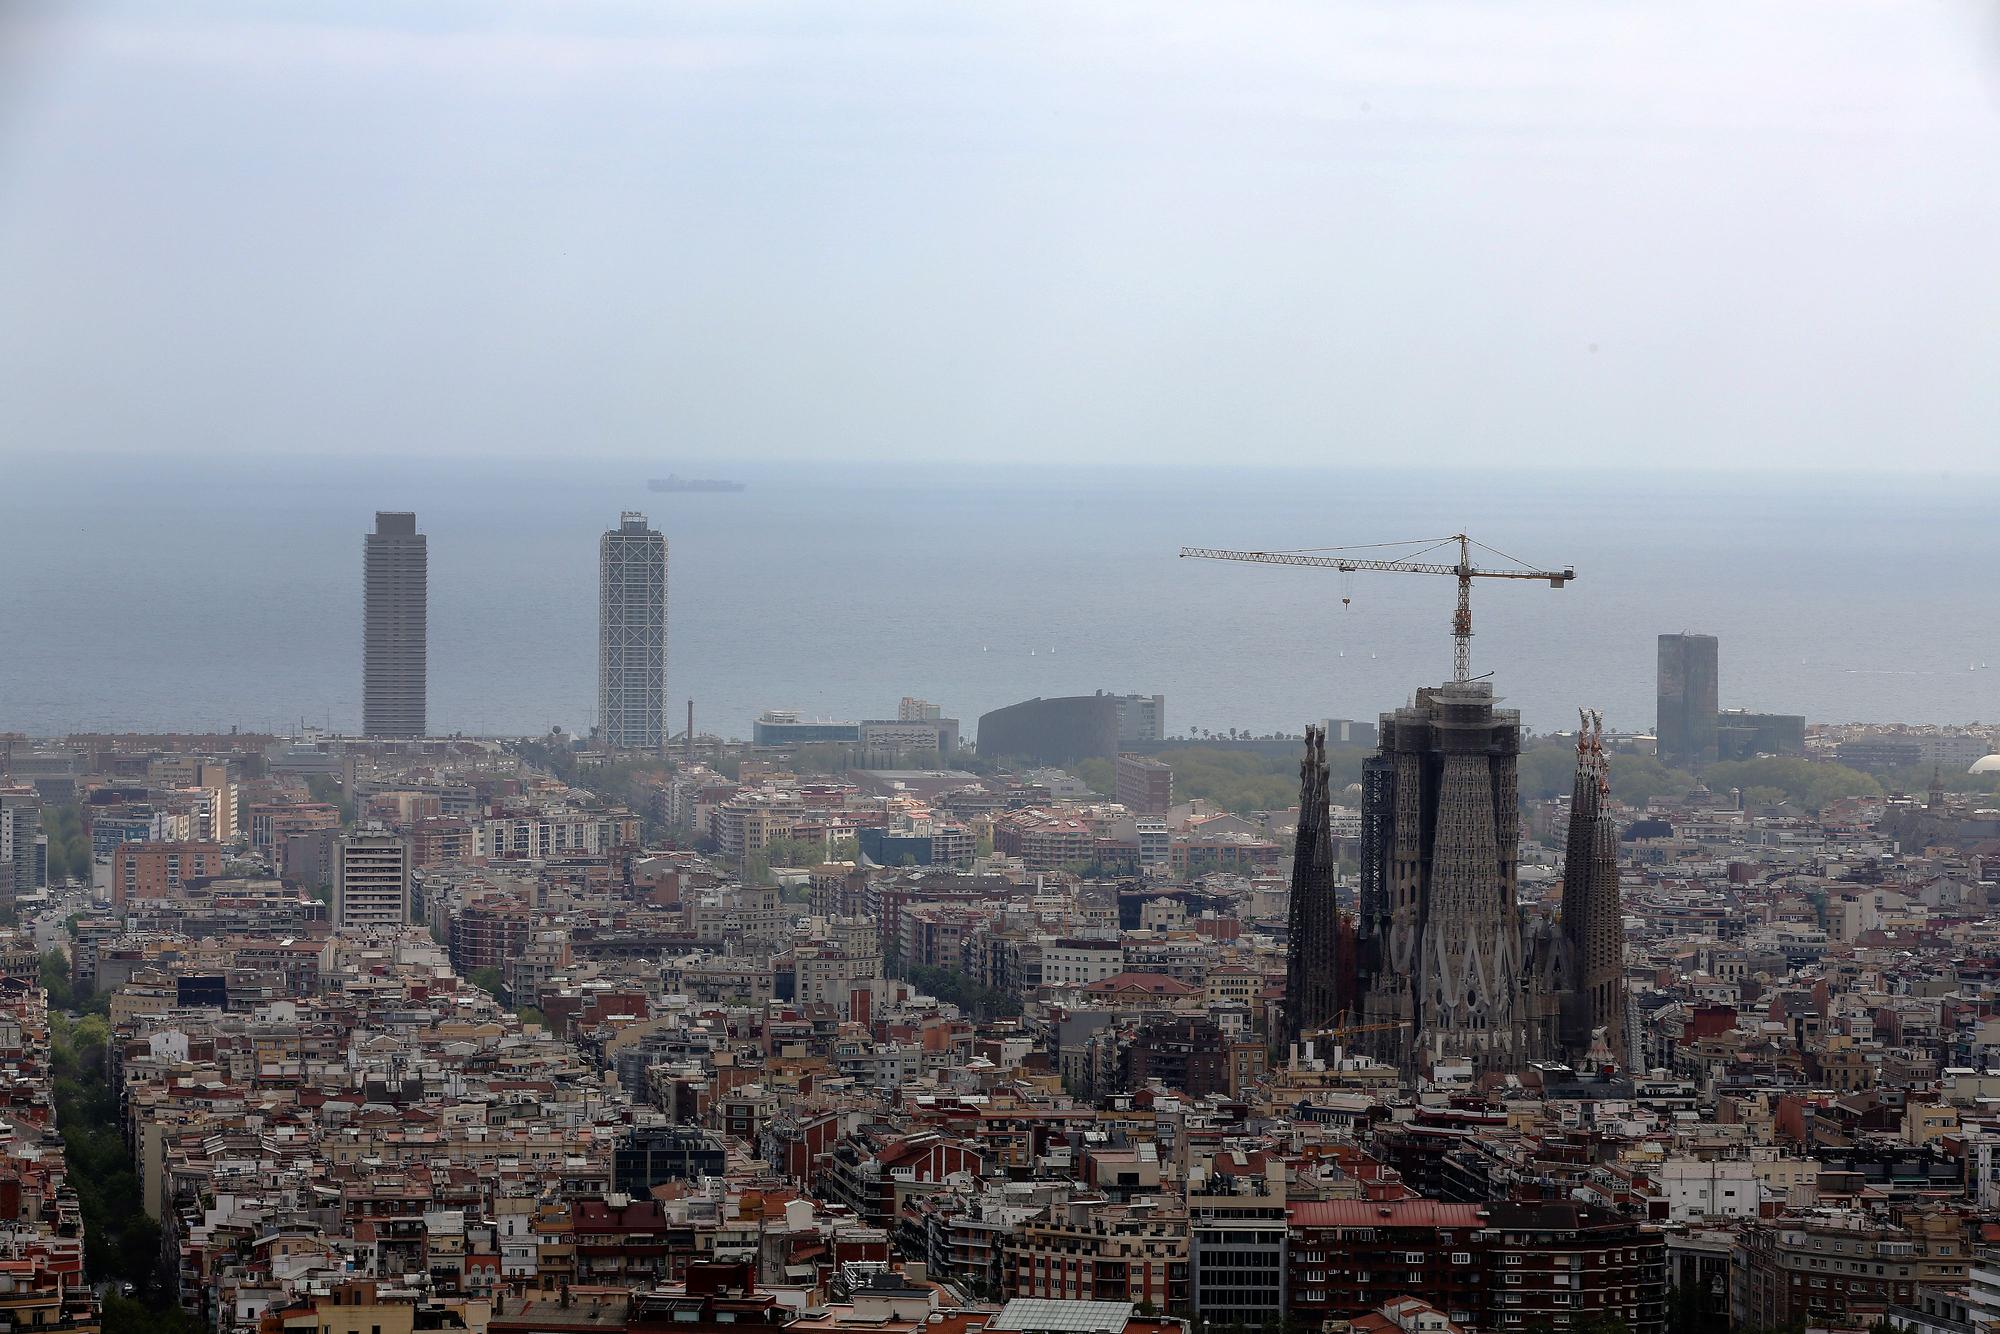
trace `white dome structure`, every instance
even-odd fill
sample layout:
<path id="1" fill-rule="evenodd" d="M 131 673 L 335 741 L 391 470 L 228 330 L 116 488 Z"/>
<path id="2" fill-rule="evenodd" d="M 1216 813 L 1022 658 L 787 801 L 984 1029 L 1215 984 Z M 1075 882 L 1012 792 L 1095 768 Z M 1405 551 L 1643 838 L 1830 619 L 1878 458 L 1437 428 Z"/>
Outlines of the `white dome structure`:
<path id="1" fill-rule="evenodd" d="M 1978 775 L 2000 773 L 2000 753 L 1986 755 L 1974 762 L 1968 771 L 1969 774 Z"/>

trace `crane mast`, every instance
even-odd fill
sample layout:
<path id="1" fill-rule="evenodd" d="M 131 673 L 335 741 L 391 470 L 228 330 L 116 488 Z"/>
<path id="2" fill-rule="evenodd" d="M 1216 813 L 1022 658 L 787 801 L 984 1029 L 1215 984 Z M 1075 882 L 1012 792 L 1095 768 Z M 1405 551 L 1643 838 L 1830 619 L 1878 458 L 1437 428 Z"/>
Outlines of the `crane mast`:
<path id="1" fill-rule="evenodd" d="M 1473 545 L 1509 560 L 1514 560 L 1459 533 L 1429 542 L 1417 556 L 1451 543 L 1457 545 L 1456 563 L 1407 559 L 1381 559 L 1339 554 L 1368 548 L 1336 547 L 1313 550 L 1247 551 L 1182 546 L 1179 556 L 1189 558 L 1328 568 L 1344 572 L 1375 571 L 1453 576 L 1457 582 L 1457 598 L 1451 626 L 1454 643 L 1454 681 L 1465 682 L 1471 677 L 1470 641 L 1473 633 L 1470 594 L 1474 578 L 1538 580 L 1558 589 L 1576 577 L 1574 569 L 1542 570 L 1527 568 L 1501 569 L 1476 567 L 1471 560 Z M 1416 546 L 1418 542 L 1387 545 Z"/>

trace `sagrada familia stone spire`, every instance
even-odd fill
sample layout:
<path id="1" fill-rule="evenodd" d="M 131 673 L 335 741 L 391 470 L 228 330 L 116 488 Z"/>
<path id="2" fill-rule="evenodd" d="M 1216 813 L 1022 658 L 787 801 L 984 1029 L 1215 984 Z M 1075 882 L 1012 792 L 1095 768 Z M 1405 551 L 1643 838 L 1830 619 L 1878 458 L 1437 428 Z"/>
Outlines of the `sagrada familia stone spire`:
<path id="1" fill-rule="evenodd" d="M 1290 1044 L 1339 1021 L 1351 1005 L 1347 992 L 1354 976 L 1351 947 L 1343 961 L 1342 940 L 1352 941 L 1352 927 L 1338 911 L 1335 896 L 1338 869 L 1331 834 L 1329 781 L 1322 728 L 1306 728 L 1306 753 L 1301 765 L 1301 791 L 1289 904 L 1285 1039 Z"/>
<path id="2" fill-rule="evenodd" d="M 1624 942 L 1616 825 L 1601 805 L 1609 790 L 1609 757 L 1602 747 L 1602 713 L 1584 712 L 1578 735 L 1578 758 L 1565 853 L 1562 928 L 1569 973 L 1561 1007 L 1561 1047 L 1572 1064 L 1587 1060 L 1595 1037 L 1615 1052 L 1625 1047 L 1626 997 L 1623 951 Z"/>

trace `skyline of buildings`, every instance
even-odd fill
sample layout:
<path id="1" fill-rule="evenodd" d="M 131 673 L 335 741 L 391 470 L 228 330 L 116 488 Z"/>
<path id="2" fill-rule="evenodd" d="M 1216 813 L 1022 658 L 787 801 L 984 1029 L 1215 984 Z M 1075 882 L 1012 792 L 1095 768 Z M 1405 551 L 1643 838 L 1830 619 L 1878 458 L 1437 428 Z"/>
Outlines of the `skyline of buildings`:
<path id="1" fill-rule="evenodd" d="M 9 460 L 0 541 L 0 1334 L 2000 1334 L 2000 726 L 1983 419 L 1987 217 L 2000 212 L 1998 28 L 1920 7 L 1336 6 L 1126 6 L 216 5 L 15 5 L 1 21 L 5 106 Z"/>
<path id="2" fill-rule="evenodd" d="M 617 528 L 605 531 L 599 539 L 597 737 L 613 749 L 660 751 L 674 733 L 665 688 L 669 631 L 669 544 L 640 511 L 623 511 Z M 374 530 L 364 536 L 363 717 L 361 736 L 411 740 L 427 736 L 428 536 L 418 531 L 413 511 L 376 511 Z M 795 710 L 767 708 L 753 724 L 753 739 L 763 746 L 817 742 L 858 745 L 874 754 L 935 752 L 946 757 L 960 748 L 958 722 L 927 701 L 905 696 L 894 719 L 806 719 Z M 1101 690 L 1073 701 L 1033 700 L 1009 708 L 1044 739 L 1069 725 L 1047 715 L 1066 708 L 1089 715 L 1085 732 L 1112 757 L 1118 746 L 1165 740 L 1165 697 L 1158 694 L 1111 695 Z"/>
<path id="3" fill-rule="evenodd" d="M 619 526 L 600 537 L 597 735 L 613 749 L 659 751 L 674 734 L 666 695 L 668 544 L 639 511 L 624 511 Z M 364 538 L 364 736 L 413 738 L 427 735 L 427 536 L 417 531 L 414 512 L 376 511 L 376 528 Z M 1719 646 L 1715 636 L 1682 632 L 1658 635 L 1654 749 L 1664 764 L 1697 768 L 1715 760 L 1805 754 L 1805 716 L 1719 708 Z M 1088 696 L 1036 698 L 991 711 L 979 719 L 983 750 L 1048 763 L 1069 763 L 1092 756 L 1114 759 L 1128 747 L 1167 741 L 1164 695 L 1097 692 Z M 808 741 L 860 745 L 872 754 L 954 752 L 960 744 L 956 720 L 908 711 L 917 701 L 906 697 L 895 720 L 806 719 L 798 710 L 768 708 L 753 722 L 752 740 L 772 747 Z M 1864 768 L 1880 768 L 1930 757 L 1955 769 L 1968 761 L 1959 750 L 1897 748 L 1889 741 L 1871 749 L 1857 742 L 1852 758 Z M 1369 725 L 1330 719 L 1321 730 L 1337 730 L 1343 744 L 1371 744 L 1375 738 Z"/>
<path id="4" fill-rule="evenodd" d="M 230 1334 L 345 1324 L 532 1334 L 572 1320 L 602 1334 L 654 1334 L 669 1307 L 694 1334 L 723 1334 L 726 1313 L 794 1334 L 1047 1334 L 1032 1302 L 1104 1302 L 1103 1334 L 1172 1334 L 1280 1319 L 1432 1334 L 1523 1334 L 1581 1310 L 1614 1316 L 1635 1334 L 1721 1334 L 1732 1318 L 1784 1322 L 1964 1300 L 1984 1228 L 2000 1217 L 2000 1115 L 1992 1110 L 2000 815 L 1936 781 L 1921 799 L 1876 795 L 1803 812 L 1765 789 L 1618 795 L 1610 769 L 1654 740 L 1581 720 L 1558 787 L 1543 745 L 1529 792 L 1518 718 L 1485 681 L 1426 687 L 1378 722 L 1372 756 L 1308 728 L 1297 784 L 1218 805 L 1206 765 L 1152 742 L 1078 775 L 1006 758 L 933 770 L 712 740 L 633 764 L 565 763 L 533 739 L 94 738 L 0 746 L 1 793 L 55 804 L 54 857 L 105 846 L 99 888 L 37 887 L 16 909 L 63 957 L 0 947 L 0 970 L 70 987 L 69 1007 L 104 1009 L 113 1060 L 73 1065 L 117 1111 L 108 1152 L 159 1229 L 157 1297 Z M 1866 1255 L 1813 1290 L 1784 1276 L 1844 1236 Z M 893 723 L 933 737 L 944 710 L 906 695 Z M 2000 1301 L 1991 1322 L 1909 1334 L 2000 1334 Z M 12 1004 L 44 993 L 0 986 L 0 1031 Z M 79 1311 L 90 1297 L 68 1280 L 53 1298 Z"/>

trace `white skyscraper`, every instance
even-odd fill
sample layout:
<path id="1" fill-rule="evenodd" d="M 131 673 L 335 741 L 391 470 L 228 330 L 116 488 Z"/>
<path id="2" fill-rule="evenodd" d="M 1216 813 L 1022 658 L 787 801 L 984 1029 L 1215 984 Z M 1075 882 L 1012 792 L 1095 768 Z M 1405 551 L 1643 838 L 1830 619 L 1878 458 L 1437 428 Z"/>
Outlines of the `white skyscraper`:
<path id="1" fill-rule="evenodd" d="M 603 535 L 600 544 L 599 728 L 602 741 L 615 748 L 659 750 L 668 738 L 665 685 L 667 589 L 667 543 L 661 534 L 648 527 L 645 514 L 624 512 L 618 528 Z"/>

